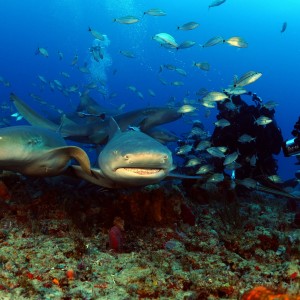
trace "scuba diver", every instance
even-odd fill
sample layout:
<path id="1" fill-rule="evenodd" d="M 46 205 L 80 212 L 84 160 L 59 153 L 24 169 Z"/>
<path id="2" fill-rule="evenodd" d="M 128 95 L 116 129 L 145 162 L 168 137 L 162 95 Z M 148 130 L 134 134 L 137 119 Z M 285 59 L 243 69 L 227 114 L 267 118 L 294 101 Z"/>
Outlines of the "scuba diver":
<path id="1" fill-rule="evenodd" d="M 297 160 L 296 165 L 300 165 L 300 115 L 294 126 L 294 128 L 291 133 L 293 136 L 293 138 L 284 142 L 282 145 L 283 152 L 285 157 L 296 156 Z M 295 175 L 295 176 L 299 181 L 300 177 L 300 170 L 298 170 Z"/>
<path id="2" fill-rule="evenodd" d="M 262 104 L 262 100 L 255 93 L 249 92 L 246 95 L 252 96 L 254 105 L 249 105 L 242 99 L 240 95 L 231 95 L 231 97 L 216 105 L 220 113 L 216 116 L 218 120 L 224 119 L 230 122 L 230 126 L 220 127 L 216 126 L 212 135 L 211 141 L 214 146 L 226 146 L 228 149 L 227 153 L 232 153 L 238 151 L 238 157 L 236 162 L 241 166 L 234 171 L 237 178 L 241 179 L 249 177 L 258 180 L 265 179 L 269 176 L 276 175 L 278 169 L 277 160 L 274 159 L 273 154 L 279 154 L 283 141 L 281 131 L 278 127 L 274 118 L 275 111 L 273 107 L 268 107 Z M 217 158 L 213 158 L 213 162 L 216 169 L 222 172 L 224 169 L 223 161 Z M 264 117 L 268 122 L 264 124 L 259 117 Z M 248 140 L 243 140 L 241 136 L 248 137 Z"/>
<path id="3" fill-rule="evenodd" d="M 287 157 L 292 156 L 296 156 L 299 161 L 300 157 L 300 117 L 299 115 L 298 121 L 295 123 L 294 128 L 291 133 L 292 134 L 294 138 L 291 139 L 283 143 L 283 147 L 282 145 L 284 155 Z"/>

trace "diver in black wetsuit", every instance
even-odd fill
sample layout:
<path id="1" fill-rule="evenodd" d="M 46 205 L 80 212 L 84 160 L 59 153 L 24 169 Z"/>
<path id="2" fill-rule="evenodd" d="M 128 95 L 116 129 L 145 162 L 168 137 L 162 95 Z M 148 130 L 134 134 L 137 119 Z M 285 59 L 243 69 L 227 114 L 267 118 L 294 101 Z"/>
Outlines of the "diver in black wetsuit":
<path id="1" fill-rule="evenodd" d="M 286 157 L 291 156 L 296 156 L 298 159 L 299 161 L 300 153 L 300 117 L 299 115 L 298 121 L 295 123 L 294 128 L 291 133 L 292 134 L 294 138 L 291 139 L 283 143 L 282 149 L 283 147 L 283 152 Z"/>
<path id="2" fill-rule="evenodd" d="M 254 101 L 254 105 L 249 105 L 242 99 L 240 95 L 236 96 L 231 96 L 231 101 L 228 99 L 217 105 L 219 112 L 216 119 L 225 119 L 229 121 L 230 125 L 223 128 L 217 126 L 214 131 L 211 139 L 214 146 L 224 146 L 228 147 L 228 153 L 232 153 L 238 150 L 239 154 L 237 162 L 242 166 L 236 170 L 236 177 L 240 179 L 248 177 L 259 179 L 259 178 L 277 174 L 277 161 L 274 159 L 273 154 L 279 154 L 283 141 L 281 132 L 274 119 L 275 109 L 270 110 L 262 105 L 262 101 L 257 95 L 250 92 L 248 95 L 252 96 L 252 100 Z M 261 116 L 265 116 L 273 120 L 272 122 L 264 126 L 256 124 L 256 120 Z M 244 143 L 237 141 L 243 134 L 247 134 L 254 138 L 252 141 Z M 221 171 L 224 169 L 223 160 L 216 158 L 214 164 L 217 170 Z M 228 109 L 228 102 L 233 102 L 235 108 Z"/>
<path id="3" fill-rule="evenodd" d="M 296 165 L 300 165 L 300 115 L 298 118 L 298 121 L 295 123 L 294 128 L 291 133 L 293 136 L 293 138 L 284 142 L 282 145 L 283 152 L 286 157 L 295 156 L 296 156 L 297 160 Z M 300 179 L 300 170 L 299 170 L 295 173 L 295 177 L 298 179 Z"/>

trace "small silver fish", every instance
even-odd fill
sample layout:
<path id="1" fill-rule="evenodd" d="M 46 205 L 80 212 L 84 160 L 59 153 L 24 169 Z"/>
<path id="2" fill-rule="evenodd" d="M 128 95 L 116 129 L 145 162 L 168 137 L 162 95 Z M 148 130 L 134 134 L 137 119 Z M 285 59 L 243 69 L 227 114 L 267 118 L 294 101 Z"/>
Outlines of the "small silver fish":
<path id="1" fill-rule="evenodd" d="M 250 189 L 256 189 L 258 184 L 258 182 L 251 178 L 245 178 L 243 179 L 238 181 L 238 183 Z"/>
<path id="2" fill-rule="evenodd" d="M 214 168 L 212 165 L 206 164 L 207 165 L 202 165 L 198 170 L 196 173 L 197 174 L 203 175 L 211 172 L 215 169 Z"/>
<path id="3" fill-rule="evenodd" d="M 186 41 L 185 41 L 180 44 L 179 45 L 177 48 L 177 50 L 182 49 L 190 48 L 194 46 L 196 43 L 195 41 L 188 40 Z"/>
<path id="4" fill-rule="evenodd" d="M 269 110 L 273 110 L 276 106 L 280 105 L 276 102 L 271 100 L 269 101 L 268 101 L 262 105 L 264 107 L 268 109 Z"/>
<path id="5" fill-rule="evenodd" d="M 244 134 L 240 136 L 238 140 L 239 142 L 243 144 L 244 143 L 249 143 L 256 140 L 256 137 L 253 137 L 247 134 Z"/>
<path id="6" fill-rule="evenodd" d="M 224 166 L 228 165 L 236 161 L 239 155 L 239 152 L 237 151 L 235 152 L 234 152 L 230 154 L 228 154 L 225 158 L 224 162 L 223 163 Z"/>
<path id="7" fill-rule="evenodd" d="M 272 175 L 268 176 L 268 179 L 274 183 L 282 183 L 283 182 L 281 178 L 277 175 L 275 174 L 276 175 Z"/>
<path id="8" fill-rule="evenodd" d="M 249 71 L 244 74 L 238 79 L 235 82 L 234 87 L 242 87 L 244 86 L 252 83 L 259 79 L 262 75 L 262 73 L 261 72 L 253 71 Z"/>
<path id="9" fill-rule="evenodd" d="M 259 118 L 254 121 L 254 124 L 256 124 L 260 126 L 265 126 L 271 123 L 272 121 L 273 120 L 268 117 L 264 116 L 260 116 Z"/>
<path id="10" fill-rule="evenodd" d="M 104 35 L 95 30 L 90 27 L 88 27 L 88 31 L 90 32 L 93 37 L 99 40 L 104 41 L 105 39 Z"/>
<path id="11" fill-rule="evenodd" d="M 200 69 L 205 71 L 209 71 L 210 69 L 210 64 L 206 62 L 194 62 L 193 65 Z"/>
<path id="12" fill-rule="evenodd" d="M 285 31 L 287 27 L 287 22 L 284 22 L 282 25 L 281 32 L 280 30 L 281 33 L 285 32 Z"/>
<path id="13" fill-rule="evenodd" d="M 224 158 L 225 156 L 225 154 L 217 147 L 210 147 L 205 150 L 210 154 L 215 157 Z"/>
<path id="14" fill-rule="evenodd" d="M 139 18 L 132 16 L 123 16 L 125 17 L 116 18 L 112 21 L 122 24 L 133 24 L 139 22 Z"/>
<path id="15" fill-rule="evenodd" d="M 192 149 L 193 148 L 192 145 L 185 145 L 180 147 L 179 147 L 176 152 L 177 155 L 185 155 L 189 153 Z"/>
<path id="16" fill-rule="evenodd" d="M 218 36 L 214 37 L 210 39 L 201 46 L 203 47 L 209 47 L 217 45 L 225 42 L 224 38 L 221 36 Z"/>
<path id="17" fill-rule="evenodd" d="M 193 167 L 202 163 L 202 160 L 199 158 L 192 158 L 190 159 L 189 159 L 187 163 L 186 162 L 185 167 Z"/>
<path id="18" fill-rule="evenodd" d="M 130 51 L 124 50 L 120 50 L 120 54 L 121 54 L 126 57 L 131 58 L 135 58 L 136 57 L 134 53 Z"/>
<path id="19" fill-rule="evenodd" d="M 199 27 L 199 23 L 195 22 L 190 22 L 186 23 L 182 25 L 177 27 L 178 30 L 184 30 L 182 31 L 192 30 L 198 27 Z"/>
<path id="20" fill-rule="evenodd" d="M 230 126 L 230 122 L 228 120 L 224 119 L 221 119 L 219 120 L 214 123 L 215 125 L 215 126 L 223 128 L 229 126 Z"/>
<path id="21" fill-rule="evenodd" d="M 207 182 L 212 183 L 216 183 L 220 182 L 224 180 L 224 176 L 223 173 L 216 173 L 214 174 L 208 178 Z"/>
<path id="22" fill-rule="evenodd" d="M 143 13 L 145 14 L 143 15 L 147 14 L 145 15 L 154 16 L 166 16 L 166 12 L 161 9 L 155 8 L 151 9 L 149 9 Z"/>
<path id="23" fill-rule="evenodd" d="M 41 55 L 45 57 L 49 57 L 49 55 L 47 49 L 40 47 L 38 48 L 37 49 L 35 53 L 37 55 Z"/>
<path id="24" fill-rule="evenodd" d="M 211 147 L 211 142 L 207 140 L 202 140 L 204 141 L 200 141 L 196 147 L 195 150 L 198 151 L 202 151 L 210 147 Z"/>
<path id="25" fill-rule="evenodd" d="M 220 5 L 224 3 L 226 0 L 216 0 L 214 1 L 210 4 L 208 8 L 215 7 Z"/>

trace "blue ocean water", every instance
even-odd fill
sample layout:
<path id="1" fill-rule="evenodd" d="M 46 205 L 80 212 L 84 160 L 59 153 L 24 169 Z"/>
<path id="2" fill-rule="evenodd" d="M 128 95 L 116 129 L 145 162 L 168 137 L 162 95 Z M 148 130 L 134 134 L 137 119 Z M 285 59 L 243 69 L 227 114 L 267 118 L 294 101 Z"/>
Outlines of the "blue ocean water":
<path id="1" fill-rule="evenodd" d="M 264 101 L 273 100 L 279 103 L 275 117 L 285 139 L 289 139 L 291 130 L 299 115 L 298 91 L 299 49 L 298 33 L 300 28 L 298 20 L 300 5 L 297 0 L 275 1 L 267 0 L 263 1 L 255 0 L 250 1 L 228 0 L 222 5 L 208 9 L 211 0 L 160 1 L 114 0 L 89 1 L 79 0 L 48 0 L 44 1 L 30 0 L 26 1 L 15 0 L 0 2 L 1 41 L 0 52 L 0 75 L 11 83 L 10 87 L 0 86 L 0 102 L 8 102 L 10 92 L 14 92 L 32 106 L 49 114 L 30 97 L 29 93 L 36 93 L 49 103 L 63 110 L 74 109 L 80 100 L 77 93 L 65 98 L 59 91 L 52 92 L 48 86 L 43 86 L 37 76 L 42 75 L 48 81 L 57 79 L 67 86 L 77 84 L 80 88 L 93 81 L 93 76 L 105 80 L 108 94 L 116 93 L 116 97 L 110 99 L 95 91 L 90 94 L 101 103 L 114 106 L 126 104 L 125 111 L 150 105 L 164 105 L 172 95 L 179 103 L 187 94 L 189 98 L 195 98 L 196 91 L 203 87 L 209 90 L 219 90 L 231 84 L 235 74 L 239 76 L 250 70 L 262 72 L 263 76 L 257 81 L 246 88 L 258 94 Z M 166 32 L 174 36 L 178 41 L 193 40 L 201 45 L 212 37 L 220 35 L 226 38 L 233 36 L 242 36 L 249 44 L 249 48 L 241 49 L 227 45 L 219 45 L 205 49 L 198 46 L 177 51 L 165 49 L 151 38 L 159 32 Z M 89 49 L 95 40 L 87 30 L 89 26 L 106 35 L 109 41 L 105 49 L 105 60 L 98 66 L 93 64 L 92 76 L 84 74 L 70 64 L 77 53 L 79 59 L 78 66 L 88 63 L 92 64 Z M 286 158 L 279 154 L 279 174 L 285 179 L 292 177 L 296 169 L 295 158 Z M 213 110 L 209 118 L 204 118 L 204 109 L 200 108 L 195 118 L 202 120 L 208 130 L 212 131 L 217 111 Z M 164 64 L 172 64 L 185 70 L 189 75 L 185 78 L 166 69 L 159 75 L 159 67 Z M 112 19 L 127 15 L 132 15 L 141 18 L 141 22 L 131 25 L 118 24 Z M 187 132 L 191 126 L 185 119 L 167 126 L 178 133 Z M 161 17 L 143 16 L 143 12 L 150 8 L 158 7 L 167 12 L 167 16 Z M 200 22 L 200 28 L 186 32 L 177 30 L 177 26 L 190 21 Z M 206 61 L 210 63 L 211 69 L 208 73 L 193 67 L 193 61 Z M 161 85 L 158 76 L 169 82 L 179 80 L 184 82 L 184 86 Z M 45 47 L 49 53 L 48 58 L 35 54 L 37 47 Z M 119 50 L 129 50 L 135 53 L 136 58 L 132 59 L 122 56 Z M 143 100 L 126 87 L 133 84 L 144 96 Z M 287 22 L 287 28 L 284 34 L 280 32 L 283 22 Z M 149 88 L 155 91 L 156 97 L 151 97 L 148 93 Z M 70 78 L 61 77 L 60 72 L 70 73 Z M 64 58 L 59 61 L 58 50 L 64 54 Z"/>

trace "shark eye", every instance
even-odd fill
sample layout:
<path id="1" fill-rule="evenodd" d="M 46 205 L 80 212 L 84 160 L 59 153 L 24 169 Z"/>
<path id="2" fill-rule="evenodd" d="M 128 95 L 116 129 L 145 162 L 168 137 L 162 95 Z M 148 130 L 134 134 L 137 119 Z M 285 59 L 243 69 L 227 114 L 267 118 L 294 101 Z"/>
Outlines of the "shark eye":
<path id="1" fill-rule="evenodd" d="M 127 153 L 125 156 L 124 154 L 124 159 L 127 160 L 129 160 L 129 155 Z"/>
<path id="2" fill-rule="evenodd" d="M 163 163 L 167 161 L 168 160 L 168 156 L 167 155 L 163 155 L 161 161 Z"/>

